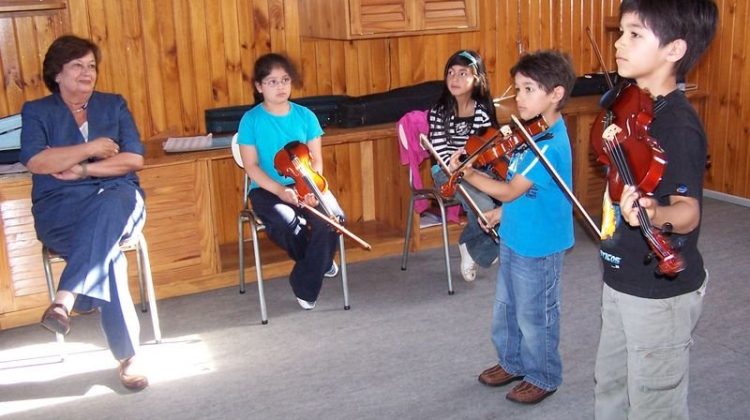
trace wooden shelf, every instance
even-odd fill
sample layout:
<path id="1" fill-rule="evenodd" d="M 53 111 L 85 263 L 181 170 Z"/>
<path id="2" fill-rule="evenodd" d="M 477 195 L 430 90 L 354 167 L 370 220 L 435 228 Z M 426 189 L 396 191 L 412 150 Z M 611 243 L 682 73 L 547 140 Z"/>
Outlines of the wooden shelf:
<path id="1" fill-rule="evenodd" d="M 22 0 L 16 1 L 11 0 L 11 1 L 2 2 L 5 4 L 0 5 L 0 13 L 12 13 L 29 12 L 50 11 L 66 9 L 66 2 L 62 1 L 46 1 L 46 2 Z"/>

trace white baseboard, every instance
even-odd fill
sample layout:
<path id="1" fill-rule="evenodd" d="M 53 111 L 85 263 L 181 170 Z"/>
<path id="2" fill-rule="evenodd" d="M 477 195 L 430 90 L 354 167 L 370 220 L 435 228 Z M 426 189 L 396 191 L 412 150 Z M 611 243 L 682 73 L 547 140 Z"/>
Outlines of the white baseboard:
<path id="1" fill-rule="evenodd" d="M 707 197 L 739 205 L 747 207 L 750 207 L 750 199 L 707 189 L 704 189 L 704 197 Z"/>

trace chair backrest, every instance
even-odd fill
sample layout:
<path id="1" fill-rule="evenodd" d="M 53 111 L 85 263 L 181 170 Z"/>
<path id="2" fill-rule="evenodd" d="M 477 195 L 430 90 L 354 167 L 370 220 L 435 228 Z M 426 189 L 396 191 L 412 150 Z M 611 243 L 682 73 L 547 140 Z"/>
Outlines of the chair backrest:
<path id="1" fill-rule="evenodd" d="M 240 148 L 238 142 L 238 133 L 235 133 L 232 138 L 231 143 L 231 147 L 232 155 L 234 159 L 236 164 L 241 168 L 245 168 L 244 167 L 241 157 Z"/>
<path id="2" fill-rule="evenodd" d="M 243 171 L 244 176 L 243 197 L 243 207 L 246 208 L 248 207 L 248 195 L 250 184 L 250 179 L 245 170 L 244 172 L 244 165 L 242 161 L 240 150 L 240 146 L 238 143 L 238 133 L 235 133 L 232 138 L 231 143 L 231 149 L 233 158 L 235 162 Z"/>

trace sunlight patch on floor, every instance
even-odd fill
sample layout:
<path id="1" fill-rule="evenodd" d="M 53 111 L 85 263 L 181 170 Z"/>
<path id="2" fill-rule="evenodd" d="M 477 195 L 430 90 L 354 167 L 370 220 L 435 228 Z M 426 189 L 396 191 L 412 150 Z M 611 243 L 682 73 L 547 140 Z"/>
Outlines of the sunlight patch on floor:
<path id="1" fill-rule="evenodd" d="M 0 397 L 0 416 L 69 402 L 78 399 L 95 397 L 120 392 L 125 388 L 114 390 L 107 385 L 93 383 L 79 395 L 63 395 L 70 392 L 69 388 L 61 390 L 60 395 L 49 395 L 42 398 L 24 399 L 24 391 L 38 383 L 54 381 L 70 376 L 80 376 L 92 372 L 109 370 L 115 379 L 117 374 L 117 364 L 107 348 L 79 342 L 68 342 L 64 343 L 65 357 L 61 362 L 58 343 L 49 343 L 26 346 L 0 351 L 0 384 L 3 388 Z M 209 373 L 215 370 L 214 361 L 206 344 L 199 335 L 189 335 L 181 337 L 166 339 L 158 345 L 152 342 L 142 344 L 139 358 L 148 375 L 150 386 L 157 386 L 161 383 L 183 378 Z"/>

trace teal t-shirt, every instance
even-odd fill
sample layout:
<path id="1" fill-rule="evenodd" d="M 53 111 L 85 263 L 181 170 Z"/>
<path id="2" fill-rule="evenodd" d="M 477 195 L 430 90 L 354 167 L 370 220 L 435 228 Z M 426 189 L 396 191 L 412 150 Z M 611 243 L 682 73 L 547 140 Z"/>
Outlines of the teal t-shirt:
<path id="1" fill-rule="evenodd" d="M 572 205 L 570 201 L 531 148 L 527 148 L 511 156 L 508 174 L 508 182 L 516 174 L 521 174 L 534 184 L 525 194 L 512 201 L 503 204 L 503 214 L 499 229 L 499 233 L 504 243 L 515 252 L 526 257 L 541 257 L 565 250 L 573 246 L 574 242 Z M 537 144 L 544 155 L 562 178 L 568 187 L 572 189 L 572 161 L 570 144 L 564 119 L 560 118 L 552 127 L 536 136 Z"/>
<path id="2" fill-rule="evenodd" d="M 270 114 L 261 104 L 254 107 L 245 113 L 240 121 L 238 133 L 238 144 L 256 146 L 260 168 L 275 181 L 283 185 L 289 185 L 295 181 L 291 178 L 279 175 L 274 166 L 274 157 L 285 145 L 293 141 L 298 141 L 302 143 L 306 143 L 322 135 L 323 131 L 315 114 L 307 108 L 290 101 L 290 112 L 282 116 Z M 260 187 L 253 179 L 250 187 L 251 189 Z"/>

